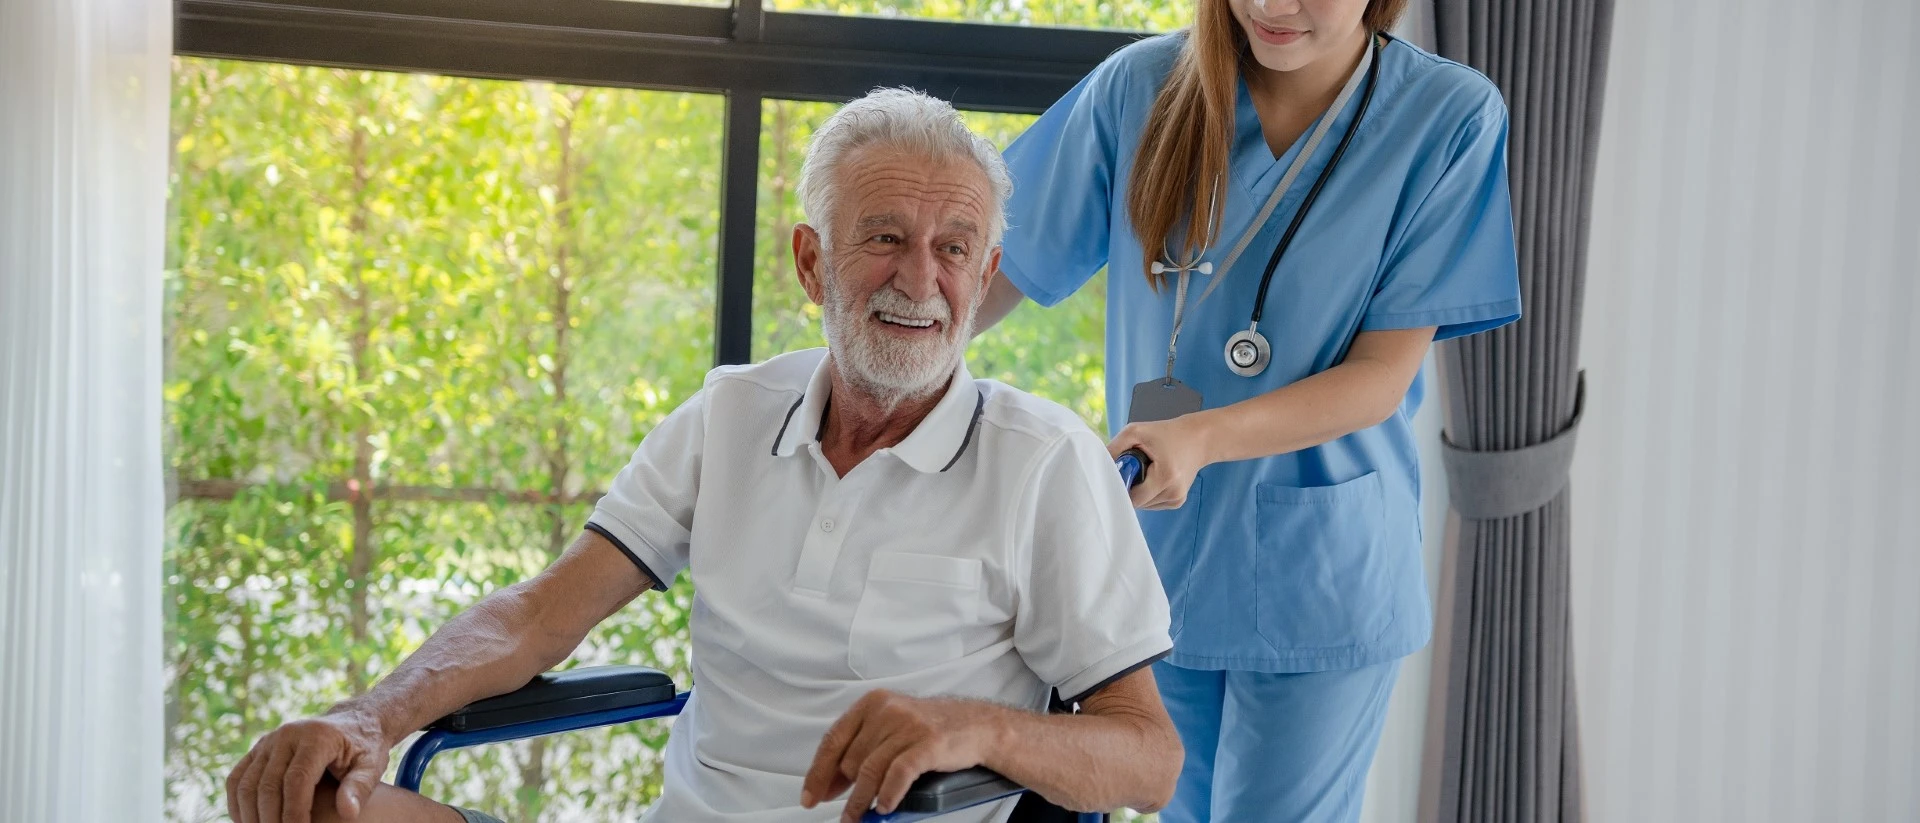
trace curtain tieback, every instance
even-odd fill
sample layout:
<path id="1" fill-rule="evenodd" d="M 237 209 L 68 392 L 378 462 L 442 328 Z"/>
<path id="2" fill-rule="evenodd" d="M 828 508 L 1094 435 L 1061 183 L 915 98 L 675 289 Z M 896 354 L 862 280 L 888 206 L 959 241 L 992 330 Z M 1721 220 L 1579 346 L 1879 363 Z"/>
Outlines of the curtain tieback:
<path id="1" fill-rule="evenodd" d="M 1554 436 L 1540 443 L 1513 450 L 1477 451 L 1460 448 L 1442 432 L 1443 461 L 1448 478 L 1451 507 L 1467 520 L 1496 520 L 1514 517 L 1538 510 L 1559 495 L 1568 485 L 1577 431 L 1584 412 L 1585 389 L 1584 370 L 1577 377 L 1575 408 L 1571 420 Z"/>

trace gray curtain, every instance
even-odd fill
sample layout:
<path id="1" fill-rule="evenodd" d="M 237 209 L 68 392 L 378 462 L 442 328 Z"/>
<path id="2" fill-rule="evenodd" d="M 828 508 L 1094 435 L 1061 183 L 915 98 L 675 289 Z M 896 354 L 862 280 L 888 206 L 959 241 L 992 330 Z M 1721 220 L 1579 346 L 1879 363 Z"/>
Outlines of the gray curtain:
<path id="1" fill-rule="evenodd" d="M 1452 501 L 1441 587 L 1421 819 L 1434 823 L 1534 823 L 1583 819 L 1570 631 L 1568 468 L 1584 390 L 1577 363 L 1591 186 L 1613 0 L 1435 0 L 1434 13 L 1438 52 L 1486 73 L 1502 89 L 1511 111 L 1510 164 L 1524 308 L 1523 320 L 1500 330 L 1440 345 L 1439 360 L 1447 399 L 1444 448 Z"/>

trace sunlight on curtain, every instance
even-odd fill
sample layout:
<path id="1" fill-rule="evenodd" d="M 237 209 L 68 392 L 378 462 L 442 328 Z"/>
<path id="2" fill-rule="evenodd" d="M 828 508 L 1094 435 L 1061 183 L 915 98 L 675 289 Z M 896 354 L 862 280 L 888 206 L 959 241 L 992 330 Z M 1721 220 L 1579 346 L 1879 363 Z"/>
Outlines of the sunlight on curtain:
<path id="1" fill-rule="evenodd" d="M 160 567 L 164 494 L 161 467 L 161 304 L 171 4 L 162 0 L 8 0 L 0 5 L 0 821 L 158 821 L 161 813 L 162 709 Z"/>

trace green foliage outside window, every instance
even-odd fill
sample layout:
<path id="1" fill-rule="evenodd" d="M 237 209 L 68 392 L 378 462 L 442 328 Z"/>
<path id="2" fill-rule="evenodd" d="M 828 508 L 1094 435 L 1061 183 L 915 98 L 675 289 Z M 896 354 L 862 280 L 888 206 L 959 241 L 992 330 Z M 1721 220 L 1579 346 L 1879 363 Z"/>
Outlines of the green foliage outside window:
<path id="1" fill-rule="evenodd" d="M 939 19 L 987 23 L 1102 28 L 1155 32 L 1175 30 L 1191 23 L 1193 11 L 1193 0 L 1158 2 L 1151 0 L 771 0 L 765 4 L 769 10 L 828 12 L 851 14 Z"/>
<path id="2" fill-rule="evenodd" d="M 223 776 L 259 734 L 368 688 L 449 617 L 491 591 L 536 573 L 577 534 L 593 502 L 650 428 L 693 392 L 712 363 L 723 100 L 717 96 L 181 59 L 175 61 L 167 336 L 169 457 L 177 499 L 167 517 L 167 808 L 170 821 L 224 820 Z M 631 820 L 656 796 L 667 723 L 651 722 L 442 755 L 425 786 L 435 798 L 497 811 L 514 820 Z M 817 314 L 793 281 L 788 234 L 800 216 L 794 190 L 806 139 L 832 106 L 771 100 L 764 106 L 755 281 L 753 357 L 820 344 Z M 968 360 L 976 372 L 1063 402 L 1103 428 L 1103 279 L 1058 308 L 1022 311 L 974 343 Z M 685 634 L 692 589 L 685 580 L 666 595 L 646 595 L 595 631 L 566 666 L 628 661 L 658 667 L 687 683 Z M 1010 21 L 1170 28 L 1180 22 L 1156 2 L 836 4 L 837 11 L 888 11 Z M 1004 147 L 1032 117 L 969 113 L 969 123 Z"/>
<path id="3" fill-rule="evenodd" d="M 184 60 L 176 62 L 168 401 L 178 501 L 169 514 L 169 807 L 174 820 L 205 820 L 222 810 L 220 777 L 259 733 L 366 688 L 448 617 L 490 591 L 538 571 L 576 534 L 593 499 L 649 428 L 696 388 L 711 362 L 721 103 L 717 97 Z M 658 785 L 651 759 L 665 727 L 645 725 L 455 755 L 435 775 L 441 796 L 499 807 L 522 818 L 576 819 L 570 808 L 636 809 Z M 684 676 L 685 587 L 641 600 L 587 641 L 575 662 L 642 660 Z"/>

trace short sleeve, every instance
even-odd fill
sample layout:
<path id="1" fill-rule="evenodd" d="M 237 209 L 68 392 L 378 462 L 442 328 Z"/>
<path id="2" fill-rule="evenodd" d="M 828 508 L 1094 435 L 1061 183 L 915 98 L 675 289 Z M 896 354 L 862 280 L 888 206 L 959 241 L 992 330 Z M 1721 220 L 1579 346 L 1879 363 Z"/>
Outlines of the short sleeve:
<path id="1" fill-rule="evenodd" d="M 1383 275 L 1362 322 L 1362 331 L 1436 327 L 1435 341 L 1486 331 L 1519 319 L 1521 308 L 1517 262 L 1507 168 L 1507 119 L 1504 106 L 1494 104 L 1467 123 L 1446 149 L 1446 166 L 1432 189 L 1408 219 L 1385 258 Z"/>
<path id="2" fill-rule="evenodd" d="M 1004 153 L 1014 185 L 1007 206 L 1009 226 L 1004 238 L 1001 270 L 1024 295 L 1047 307 L 1059 303 L 1087 282 L 1107 263 L 1116 168 L 1122 140 L 1119 120 L 1124 79 L 1117 56 L 1100 65 L 1031 125 Z"/>
<path id="3" fill-rule="evenodd" d="M 1027 575 L 1016 615 L 1014 645 L 1028 666 L 1070 701 L 1080 700 L 1115 680 L 1169 654 L 1172 648 L 1167 600 L 1137 520 L 1105 448 L 1089 430 L 1064 436 L 1045 456 L 1030 481 L 1022 505 L 1031 540 L 1015 540 L 1025 550 Z"/>
<path id="4" fill-rule="evenodd" d="M 688 564 L 691 533 L 704 441 L 706 395 L 703 389 L 671 413 L 642 440 L 631 459 L 596 506 L 585 528 L 607 538 L 662 589 L 669 587 Z"/>

